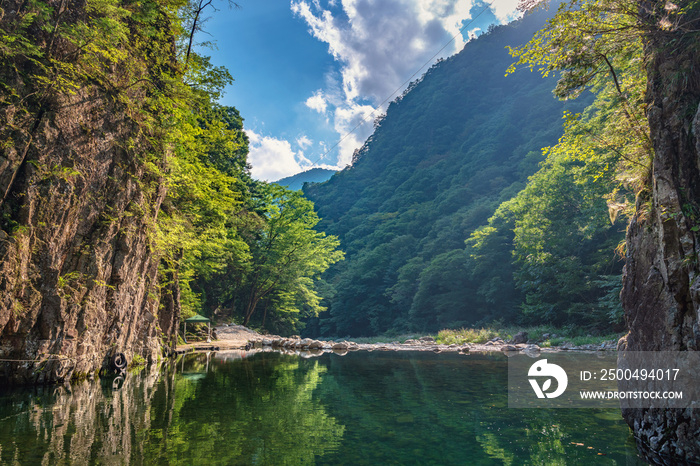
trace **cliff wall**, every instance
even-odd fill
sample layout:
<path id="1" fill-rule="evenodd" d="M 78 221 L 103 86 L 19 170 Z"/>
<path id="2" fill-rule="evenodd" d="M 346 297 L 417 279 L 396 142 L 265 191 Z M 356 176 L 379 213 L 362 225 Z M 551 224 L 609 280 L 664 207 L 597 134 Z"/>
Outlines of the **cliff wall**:
<path id="1" fill-rule="evenodd" d="M 153 227 L 165 190 L 158 168 L 167 153 L 157 124 L 163 113 L 155 103 L 167 93 L 167 78 L 176 76 L 172 27 L 164 2 L 144 2 L 130 6 L 119 6 L 114 2 L 94 2 L 78 0 L 51 0 L 38 4 L 21 1 L 4 1 L 0 13 L 0 27 L 6 46 L 0 51 L 0 242 L 0 381 L 14 383 L 48 383 L 95 371 L 104 366 L 115 352 L 124 352 L 130 361 L 136 353 L 147 359 L 157 358 L 177 327 L 177 316 L 168 314 L 169 306 L 159 314 L 158 258 L 153 245 Z"/>
<path id="2" fill-rule="evenodd" d="M 646 38 L 645 49 L 648 66 L 647 113 L 655 154 L 649 190 L 637 199 L 637 212 L 628 229 L 627 236 L 628 256 L 625 271 L 622 298 L 630 334 L 621 342 L 622 348 L 631 351 L 697 351 L 700 347 L 700 328 L 698 324 L 700 308 L 700 289 L 698 255 L 698 233 L 700 222 L 700 47 L 695 36 L 679 29 L 667 28 L 649 32 Z M 634 431 L 642 447 L 659 455 L 654 461 L 700 460 L 700 415 L 691 409 L 625 409 L 622 414 Z M 662 24 L 659 18 L 667 14 L 662 3 L 642 5 L 642 15 L 653 25 Z M 679 24 L 691 19 L 686 17 Z"/>

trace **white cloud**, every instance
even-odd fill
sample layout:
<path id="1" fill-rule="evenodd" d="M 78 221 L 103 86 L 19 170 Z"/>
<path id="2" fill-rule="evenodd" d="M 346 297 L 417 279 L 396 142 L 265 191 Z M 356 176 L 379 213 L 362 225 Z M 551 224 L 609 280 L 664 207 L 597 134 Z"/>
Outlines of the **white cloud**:
<path id="1" fill-rule="evenodd" d="M 291 144 L 288 141 L 260 135 L 250 130 L 245 130 L 249 140 L 249 160 L 252 166 L 251 175 L 256 179 L 267 181 L 275 181 L 302 171 L 303 169 L 297 161 L 298 154 L 292 150 Z"/>
<path id="2" fill-rule="evenodd" d="M 293 12 L 306 21 L 313 36 L 328 44 L 330 53 L 342 64 L 342 83 L 346 100 L 367 99 L 378 104 L 391 94 L 453 36 L 458 36 L 454 42 L 443 51 L 442 56 L 449 56 L 461 49 L 464 43 L 459 32 L 462 20 L 468 18 L 472 0 L 342 0 L 343 15 L 334 15 L 330 9 L 324 9 L 319 3 L 302 0 L 292 0 L 291 7 Z"/>
<path id="3" fill-rule="evenodd" d="M 376 113 L 373 106 L 351 103 L 350 104 L 337 107 L 334 114 L 334 128 L 343 140 L 338 141 L 339 154 L 337 162 L 339 166 L 344 166 L 351 163 L 353 153 L 372 133 L 374 129 L 372 123 L 376 117 Z"/>
<path id="4" fill-rule="evenodd" d="M 305 135 L 299 136 L 296 140 L 297 145 L 303 150 L 307 149 L 313 145 L 313 141 Z"/>
<path id="5" fill-rule="evenodd" d="M 327 103 L 322 90 L 318 90 L 312 97 L 310 97 L 305 101 L 305 105 L 311 109 L 317 111 L 318 113 L 325 114 L 327 107 Z"/>
<path id="6" fill-rule="evenodd" d="M 404 89 L 399 89 L 407 80 L 419 77 L 427 68 L 420 68 L 455 36 L 455 40 L 445 47 L 435 59 L 449 57 L 463 48 L 464 40 L 460 32 L 464 21 L 470 19 L 470 12 L 475 0 L 325 0 L 291 0 L 291 11 L 308 25 L 310 34 L 328 45 L 329 52 L 340 65 L 340 74 L 327 76 L 326 88 L 317 90 L 304 104 L 311 109 L 323 114 L 330 110 L 335 128 L 342 139 L 373 107 L 377 110 L 356 132 L 346 137 L 338 145 L 340 149 L 339 164 L 350 162 L 353 152 L 374 131 L 371 123 L 386 107 L 385 99 L 391 100 Z M 495 15 L 503 22 L 514 18 L 518 0 L 495 0 L 490 3 Z M 476 33 L 474 28 L 469 35 Z"/>
<path id="7" fill-rule="evenodd" d="M 289 141 L 259 134 L 247 128 L 245 131 L 249 139 L 249 152 L 248 159 L 252 167 L 251 174 L 253 178 L 265 181 L 276 181 L 282 178 L 296 174 L 314 167 L 326 168 L 335 170 L 339 169 L 339 165 L 315 163 L 304 155 L 304 151 L 313 145 L 313 141 L 304 134 L 294 141 L 301 150 L 294 151 Z M 321 143 L 321 148 L 325 150 L 325 146 Z"/>
<path id="8" fill-rule="evenodd" d="M 492 10 L 501 23 L 506 23 L 515 19 L 522 14 L 518 11 L 517 12 L 517 7 L 521 0 L 495 0 L 490 2 Z"/>

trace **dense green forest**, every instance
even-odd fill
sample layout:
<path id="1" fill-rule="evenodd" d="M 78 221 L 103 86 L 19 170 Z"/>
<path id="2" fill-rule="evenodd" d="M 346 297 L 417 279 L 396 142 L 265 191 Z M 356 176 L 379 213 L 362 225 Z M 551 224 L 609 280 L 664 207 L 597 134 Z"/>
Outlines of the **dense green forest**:
<path id="1" fill-rule="evenodd" d="M 178 124 L 173 132 L 173 156 L 166 167 L 169 189 L 157 223 L 159 243 L 165 252 L 161 273 L 164 283 L 177 276 L 183 315 L 199 312 L 280 333 L 304 332 L 315 335 L 369 335 L 388 332 L 426 331 L 494 323 L 572 325 L 589 331 L 622 329 L 621 284 L 625 229 L 634 201 L 649 179 L 650 142 L 643 115 L 644 87 L 640 40 L 626 33 L 630 15 L 585 3 L 532 11 L 513 24 L 492 27 L 455 56 L 437 63 L 388 107 L 387 114 L 376 121 L 374 133 L 355 154 L 352 165 L 324 183 L 306 185 L 304 194 L 251 179 L 246 159 L 247 145 L 239 112 L 216 104 L 230 74 L 188 48 L 197 22 L 195 3 L 184 9 L 180 44 L 187 97 L 177 109 Z M 601 27 L 591 29 L 589 16 L 598 17 Z"/>
<path id="2" fill-rule="evenodd" d="M 356 154 L 352 165 L 324 184 L 307 186 L 305 194 L 313 200 L 322 219 L 319 229 L 338 236 L 348 258 L 323 275 L 336 291 L 328 300 L 331 311 L 311 321 L 307 331 L 329 335 L 367 335 L 385 332 L 424 331 L 486 324 L 496 321 L 577 325 L 591 330 L 621 326 L 622 309 L 619 302 L 622 262 L 615 250 L 624 239 L 624 216 L 629 194 L 615 171 L 632 136 L 619 117 L 614 93 L 602 84 L 575 101 L 558 101 L 551 91 L 569 75 L 543 77 L 524 68 L 508 68 L 525 51 L 517 48 L 529 41 L 551 13 L 540 9 L 514 24 L 495 27 L 465 46 L 462 52 L 435 65 L 397 101 L 393 102 L 364 146 Z M 616 62 L 622 84 L 641 96 L 629 77 L 634 76 L 634 64 Z M 605 126 L 619 139 L 600 142 Z"/>
<path id="3" fill-rule="evenodd" d="M 305 327 L 308 334 L 367 335 L 393 331 L 432 331 L 451 327 L 481 325 L 500 319 L 513 323 L 577 324 L 593 329 L 620 324 L 619 287 L 622 262 L 615 252 L 622 240 L 630 196 L 644 184 L 648 138 L 640 127 L 627 124 L 639 119 L 644 83 L 640 78 L 639 45 L 580 37 L 556 38 L 557 22 L 575 20 L 560 14 L 524 48 L 551 13 L 541 9 L 510 25 L 493 27 L 454 56 L 435 65 L 390 105 L 385 116 L 375 121 L 375 132 L 355 154 L 353 164 L 324 183 L 307 185 L 305 194 L 251 179 L 247 158 L 248 142 L 238 110 L 217 103 L 232 76 L 192 46 L 208 12 L 206 2 L 155 2 L 127 8 L 112 1 L 90 2 L 88 19 L 69 29 L 56 19 L 54 35 L 85 50 L 80 59 L 48 54 L 31 41 L 35 28 L 49 28 L 54 9 L 40 2 L 29 4 L 13 27 L 3 31 L 3 59 L 9 70 L 20 57 L 29 57 L 33 67 L 15 71 L 41 95 L 73 92 L 88 80 L 114 90 L 114 97 L 151 145 L 145 149 L 125 146 L 146 174 L 138 174 L 145 198 L 154 199 L 153 215 L 135 207 L 103 222 L 121 223 L 127 215 L 144 219 L 159 263 L 160 301 L 173 303 L 183 318 L 199 313 L 289 335 Z M 143 44 L 157 35 L 163 43 L 173 40 L 173 48 L 134 50 L 152 65 L 146 98 L 120 91 L 145 70 L 125 68 L 122 82 L 112 82 L 111 67 L 126 56 L 121 46 L 129 32 L 142 26 Z M 588 57 L 546 51 L 554 40 L 585 40 L 608 48 Z M 11 86 L 5 85 L 2 102 L 28 114 L 37 110 Z M 2 229 L 16 236 L 24 230 L 8 212 L 2 216 Z M 526 68 L 510 68 L 514 60 L 545 69 L 546 79 Z M 147 29 L 163 14 L 171 30 Z M 76 174 L 48 171 L 46 177 L 65 178 Z M 77 288 L 78 276 L 70 275 L 70 287 Z M 591 76 L 580 71 L 599 66 Z"/>

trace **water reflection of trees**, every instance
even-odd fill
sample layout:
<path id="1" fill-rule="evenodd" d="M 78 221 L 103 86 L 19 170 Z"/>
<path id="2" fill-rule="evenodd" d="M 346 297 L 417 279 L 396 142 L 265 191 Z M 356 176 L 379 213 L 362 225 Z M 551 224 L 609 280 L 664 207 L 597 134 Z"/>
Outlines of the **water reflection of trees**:
<path id="1" fill-rule="evenodd" d="M 326 413 L 325 408 L 312 396 L 327 368 L 315 361 L 304 360 L 297 357 L 272 354 L 255 360 L 245 359 L 228 364 L 216 359 L 210 361 L 210 371 L 202 378 L 193 377 L 196 365 L 202 368 L 203 360 L 193 360 L 190 366 L 184 366 L 185 377 L 173 372 L 163 379 L 166 389 L 159 392 L 154 401 L 154 411 L 162 414 L 163 418 L 155 421 L 142 440 L 147 446 L 145 457 L 148 463 L 194 464 L 310 464 L 327 452 L 337 448 L 345 428 Z"/>
<path id="2" fill-rule="evenodd" d="M 597 462 L 638 464 L 632 438 L 618 412 L 590 410 L 516 410 L 507 408 L 505 359 L 491 356 L 463 356 L 443 354 L 351 353 L 346 356 L 327 355 L 314 359 L 271 353 L 248 358 L 244 353 L 221 355 L 191 355 L 174 363 L 127 376 L 120 390 L 114 390 L 112 380 L 79 383 L 72 386 L 39 389 L 0 396 L 0 463 L 30 464 L 494 464 L 588 464 Z"/>
<path id="3" fill-rule="evenodd" d="M 243 360 L 227 364 L 202 355 L 166 366 L 128 375 L 120 389 L 114 391 L 112 379 L 99 382 L 85 381 L 69 386 L 34 389 L 5 395 L 0 404 L 0 463 L 35 464 L 308 464 L 338 446 L 344 429 L 312 396 L 327 368 L 315 362 L 292 357 L 254 362 Z"/>
<path id="4" fill-rule="evenodd" d="M 411 355 L 383 352 L 366 355 L 352 353 L 342 358 L 331 358 L 328 369 L 332 377 L 326 378 L 322 387 L 324 399 L 335 399 L 329 410 L 330 414 L 342 420 L 346 427 L 344 445 L 364 445 L 360 448 L 344 448 L 327 458 L 330 464 L 373 464 L 390 460 L 398 464 L 594 464 L 602 461 L 608 464 L 640 464 L 630 431 L 617 411 L 552 409 L 548 410 L 512 409 L 507 408 L 507 361 L 501 356 L 431 354 Z"/>

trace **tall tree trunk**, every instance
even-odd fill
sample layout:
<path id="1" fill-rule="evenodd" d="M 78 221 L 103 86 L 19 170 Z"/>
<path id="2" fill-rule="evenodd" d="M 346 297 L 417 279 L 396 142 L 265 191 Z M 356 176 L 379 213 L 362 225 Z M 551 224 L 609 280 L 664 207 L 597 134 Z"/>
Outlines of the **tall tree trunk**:
<path id="1" fill-rule="evenodd" d="M 265 326 L 267 313 L 268 309 L 269 301 L 266 301 L 265 304 L 262 322 L 261 326 L 264 330 Z"/>
<path id="2" fill-rule="evenodd" d="M 255 311 L 258 302 L 260 298 L 256 296 L 253 291 L 249 300 L 246 310 L 244 319 L 243 326 L 247 326 Z"/>
<path id="3" fill-rule="evenodd" d="M 645 38 L 648 83 L 647 94 L 647 115 L 655 153 L 649 189 L 638 198 L 636 212 L 627 231 L 627 256 L 622 297 L 629 333 L 620 343 L 621 349 L 629 351 L 695 351 L 700 349 L 700 329 L 697 324 L 700 308 L 700 287 L 698 259 L 698 228 L 700 222 L 700 45 L 695 35 L 676 29 L 651 29 Z M 700 416 L 691 410 L 649 409 L 623 409 L 623 416 L 633 429 L 642 449 L 655 456 L 655 461 L 700 461 Z M 645 23 L 655 27 L 663 24 L 666 2 L 640 2 L 640 11 Z M 682 9 L 688 2 L 678 2 Z"/>

